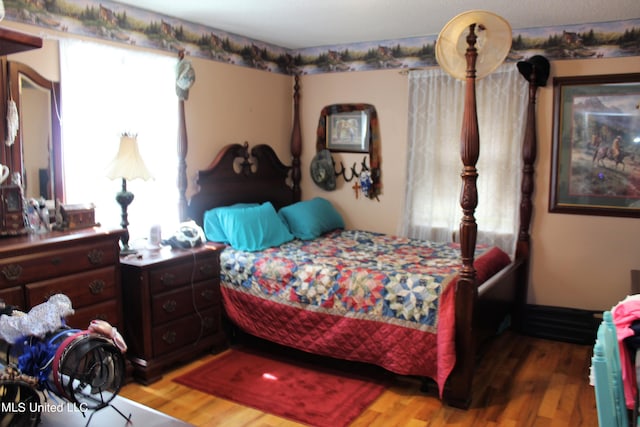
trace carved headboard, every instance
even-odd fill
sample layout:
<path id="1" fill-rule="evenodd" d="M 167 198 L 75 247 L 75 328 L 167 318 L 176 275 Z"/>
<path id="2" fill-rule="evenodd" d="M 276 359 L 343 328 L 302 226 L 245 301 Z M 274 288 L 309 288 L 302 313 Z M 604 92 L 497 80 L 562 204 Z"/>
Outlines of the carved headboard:
<path id="1" fill-rule="evenodd" d="M 246 141 L 243 145 L 237 144 L 228 145 L 222 149 L 208 168 L 198 172 L 198 179 L 199 191 L 193 195 L 190 201 L 187 212 L 189 218 L 202 225 L 204 212 L 215 207 L 231 205 L 237 203 L 262 203 L 270 200 L 276 209 L 300 200 L 299 193 L 294 192 L 290 171 L 292 167 L 283 164 L 270 146 L 262 144 L 250 148 Z"/>

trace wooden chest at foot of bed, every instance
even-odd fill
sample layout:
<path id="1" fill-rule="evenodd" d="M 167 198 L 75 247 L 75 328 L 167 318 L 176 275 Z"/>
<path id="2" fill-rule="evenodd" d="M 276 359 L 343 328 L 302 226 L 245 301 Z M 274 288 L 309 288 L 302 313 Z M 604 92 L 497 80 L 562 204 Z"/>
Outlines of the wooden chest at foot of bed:
<path id="1" fill-rule="evenodd" d="M 218 351 L 226 347 L 226 340 L 221 323 L 221 302 L 219 282 L 219 247 L 206 245 L 191 249 L 179 249 L 163 248 L 158 251 L 143 251 L 121 259 L 124 316 L 124 335 L 129 349 L 127 353 L 134 367 L 134 378 L 145 385 L 160 379 L 163 373 L 178 364 L 194 359 L 206 352 Z"/>

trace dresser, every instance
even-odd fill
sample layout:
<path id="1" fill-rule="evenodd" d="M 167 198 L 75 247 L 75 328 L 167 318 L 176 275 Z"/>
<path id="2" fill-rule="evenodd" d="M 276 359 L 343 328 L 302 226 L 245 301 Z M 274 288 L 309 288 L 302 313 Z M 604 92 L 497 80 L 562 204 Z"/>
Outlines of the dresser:
<path id="1" fill-rule="evenodd" d="M 62 293 L 68 296 L 71 300 L 75 313 L 67 318 L 68 325 L 75 328 L 86 329 L 92 319 L 102 319 L 119 328 L 122 326 L 119 256 L 119 240 L 122 230 L 108 230 L 97 227 L 73 231 L 58 231 L 42 234 L 32 234 L 16 237 L 5 237 L 0 239 L 0 299 L 7 304 L 12 305 L 23 311 L 27 311 L 32 307 L 45 301 L 52 295 Z"/>
<path id="2" fill-rule="evenodd" d="M 134 378 L 145 385 L 160 379 L 165 371 L 176 364 L 192 360 L 206 352 L 219 351 L 227 345 L 221 322 L 221 300 L 219 282 L 219 258 L 220 246 L 204 245 L 193 249 L 173 249 L 166 247 L 158 251 L 142 251 L 121 259 L 121 268 L 123 288 L 124 324 L 123 332 L 128 346 L 128 356 L 134 368 Z"/>

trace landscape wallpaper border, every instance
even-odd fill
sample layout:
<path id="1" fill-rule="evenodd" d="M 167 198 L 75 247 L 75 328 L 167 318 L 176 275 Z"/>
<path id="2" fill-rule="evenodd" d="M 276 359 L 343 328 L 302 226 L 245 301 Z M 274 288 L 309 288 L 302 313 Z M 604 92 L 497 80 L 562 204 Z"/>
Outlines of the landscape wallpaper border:
<path id="1" fill-rule="evenodd" d="M 183 49 L 186 55 L 272 72 L 287 74 L 310 74 L 391 69 L 407 69 L 437 66 L 435 58 L 435 43 L 438 35 L 297 49 L 289 49 L 242 36 L 107 0 L 4 0 L 5 19 L 67 33 L 177 53 Z M 551 60 L 640 56 L 640 18 L 623 21 L 514 30 L 511 50 L 507 61 L 518 61 L 536 55 L 542 55 Z"/>

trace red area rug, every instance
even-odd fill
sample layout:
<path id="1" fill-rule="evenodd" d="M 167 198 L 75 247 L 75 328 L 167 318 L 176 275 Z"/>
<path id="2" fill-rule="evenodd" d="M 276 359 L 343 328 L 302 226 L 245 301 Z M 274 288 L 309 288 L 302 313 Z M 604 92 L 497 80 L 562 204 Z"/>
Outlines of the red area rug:
<path id="1" fill-rule="evenodd" d="M 318 427 L 335 427 L 346 426 L 359 415 L 384 391 L 385 387 L 381 382 L 360 379 L 341 372 L 298 362 L 277 360 L 266 354 L 259 354 L 244 350 L 234 349 L 196 369 L 174 379 L 177 383 L 275 415 Z"/>

